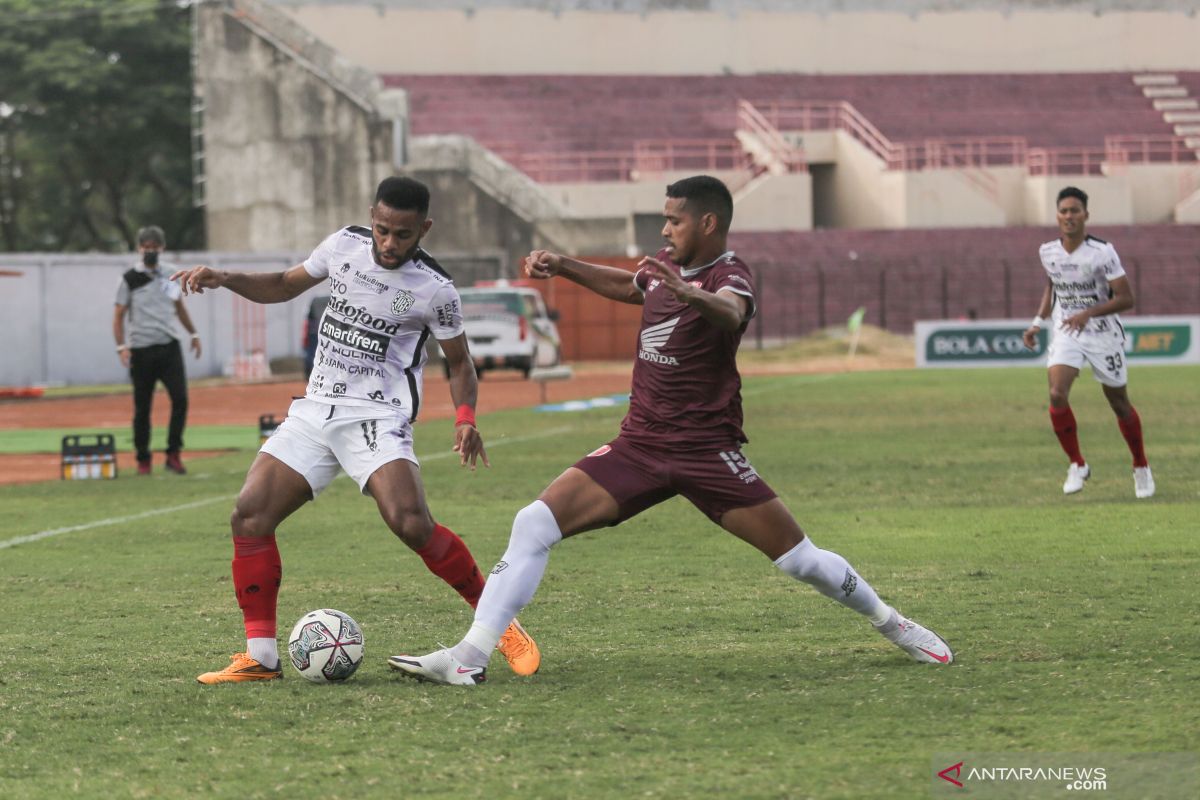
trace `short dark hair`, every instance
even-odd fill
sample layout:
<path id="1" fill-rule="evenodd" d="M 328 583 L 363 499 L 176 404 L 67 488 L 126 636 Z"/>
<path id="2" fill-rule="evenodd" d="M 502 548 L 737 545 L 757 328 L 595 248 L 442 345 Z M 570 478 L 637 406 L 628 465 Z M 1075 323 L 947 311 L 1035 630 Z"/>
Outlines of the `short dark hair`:
<path id="1" fill-rule="evenodd" d="M 155 244 L 165 247 L 165 235 L 162 227 L 151 225 L 140 228 L 137 233 L 137 244 L 140 246 L 146 244 Z"/>
<path id="2" fill-rule="evenodd" d="M 733 214 L 733 201 L 731 193 L 724 183 L 715 177 L 701 175 L 683 179 L 666 186 L 666 197 L 685 200 L 685 208 L 699 215 L 713 213 L 717 218 L 719 232 L 724 233 L 729 229 Z"/>
<path id="3" fill-rule="evenodd" d="M 375 204 L 382 203 L 394 209 L 401 210 L 413 210 L 424 216 L 428 213 L 430 198 L 429 189 L 422 183 L 412 178 L 393 176 L 385 179 L 379 184 L 375 197 Z"/>
<path id="4" fill-rule="evenodd" d="M 1087 210 L 1088 204 L 1088 196 L 1086 192 L 1074 186 L 1067 186 L 1061 190 L 1058 194 L 1056 202 L 1056 208 L 1065 198 L 1075 198 L 1080 200 L 1084 209 Z"/>

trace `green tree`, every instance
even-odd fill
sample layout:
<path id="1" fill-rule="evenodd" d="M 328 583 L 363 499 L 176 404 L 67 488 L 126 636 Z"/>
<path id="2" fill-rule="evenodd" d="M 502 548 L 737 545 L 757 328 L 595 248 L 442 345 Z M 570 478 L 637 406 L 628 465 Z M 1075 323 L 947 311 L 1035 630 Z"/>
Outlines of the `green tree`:
<path id="1" fill-rule="evenodd" d="M 204 246 L 203 216 L 192 200 L 191 121 L 190 0 L 0 0 L 0 249 L 11 251 L 120 251 L 132 248 L 138 227 L 149 223 L 163 226 L 173 250 Z"/>

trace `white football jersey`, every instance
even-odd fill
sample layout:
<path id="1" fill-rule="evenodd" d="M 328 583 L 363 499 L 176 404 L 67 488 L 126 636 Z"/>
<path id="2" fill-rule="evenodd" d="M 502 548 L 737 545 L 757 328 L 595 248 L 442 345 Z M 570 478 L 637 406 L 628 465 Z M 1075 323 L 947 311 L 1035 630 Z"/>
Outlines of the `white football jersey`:
<path id="1" fill-rule="evenodd" d="M 1105 302 L 1112 297 L 1110 282 L 1126 275 L 1114 247 L 1107 242 L 1089 235 L 1074 252 L 1068 254 L 1059 238 L 1044 244 L 1038 249 L 1042 265 L 1053 285 L 1054 301 L 1052 316 L 1055 332 L 1065 319 L 1085 309 Z M 1113 330 L 1124 330 L 1116 313 L 1090 319 L 1084 333 L 1101 333 Z"/>
<path id="2" fill-rule="evenodd" d="M 413 258 L 396 269 L 386 269 L 374 261 L 370 229 L 351 225 L 329 236 L 302 265 L 313 278 L 329 277 L 330 301 L 319 323 L 317 350 L 306 396 L 322 403 L 355 406 L 381 406 L 406 413 L 410 420 L 416 420 L 421 404 L 423 366 L 427 360 L 425 348 L 430 334 L 441 341 L 459 336 L 463 330 L 460 299 L 451 279 L 429 254 L 419 248 Z"/>

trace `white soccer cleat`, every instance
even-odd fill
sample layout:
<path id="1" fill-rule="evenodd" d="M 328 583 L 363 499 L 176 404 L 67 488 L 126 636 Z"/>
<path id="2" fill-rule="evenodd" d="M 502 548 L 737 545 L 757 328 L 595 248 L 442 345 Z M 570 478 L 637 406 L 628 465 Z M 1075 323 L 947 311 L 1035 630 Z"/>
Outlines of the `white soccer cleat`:
<path id="1" fill-rule="evenodd" d="M 1141 499 L 1149 498 L 1155 495 L 1156 488 L 1155 483 L 1149 466 L 1134 468 L 1133 473 L 1135 488 L 1135 494 L 1136 498 Z"/>
<path id="2" fill-rule="evenodd" d="M 1066 480 L 1063 485 L 1063 494 L 1072 494 L 1080 492 L 1084 486 L 1084 482 L 1090 478 L 1090 468 L 1087 464 L 1079 465 L 1072 463 L 1069 467 Z"/>
<path id="3" fill-rule="evenodd" d="M 917 662 L 947 664 L 954 661 L 954 653 L 946 641 L 930 630 L 897 614 L 898 624 L 894 630 L 882 634 L 890 641 L 898 646 Z"/>
<path id="4" fill-rule="evenodd" d="M 391 656 L 387 661 L 390 668 L 422 681 L 447 685 L 475 686 L 486 681 L 486 667 L 469 667 L 464 665 L 455 658 L 449 649 L 444 649 L 419 657 L 404 655 Z"/>

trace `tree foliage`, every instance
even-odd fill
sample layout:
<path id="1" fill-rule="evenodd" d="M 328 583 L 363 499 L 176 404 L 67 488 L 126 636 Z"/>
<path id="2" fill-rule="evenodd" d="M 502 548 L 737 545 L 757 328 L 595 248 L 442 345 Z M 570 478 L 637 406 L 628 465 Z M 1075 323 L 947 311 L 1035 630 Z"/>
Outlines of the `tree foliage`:
<path id="1" fill-rule="evenodd" d="M 122 251 L 132 248 L 138 227 L 153 223 L 165 228 L 171 249 L 203 247 L 203 216 L 192 202 L 190 15 L 189 0 L 0 0 L 0 249 L 8 251 Z"/>

